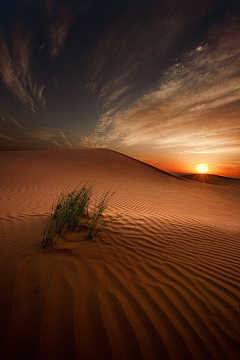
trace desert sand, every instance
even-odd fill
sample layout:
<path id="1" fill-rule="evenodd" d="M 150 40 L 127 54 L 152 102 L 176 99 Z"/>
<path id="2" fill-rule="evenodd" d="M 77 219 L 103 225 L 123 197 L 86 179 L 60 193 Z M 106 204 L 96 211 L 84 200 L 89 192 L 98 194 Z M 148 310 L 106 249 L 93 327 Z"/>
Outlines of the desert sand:
<path id="1" fill-rule="evenodd" d="M 235 185 L 239 186 L 240 180 L 239 178 L 234 178 L 221 176 L 217 175 L 209 174 L 187 174 L 185 175 L 181 175 L 181 177 L 187 179 L 200 182 L 212 184 L 217 185 L 229 186 L 233 186 Z"/>
<path id="2" fill-rule="evenodd" d="M 0 153 L 1 176 L 0 181 L 0 291 L 1 315 L 0 340 L 1 344 L 0 359 L 57 359 L 159 359 L 185 360 L 190 359 L 239 359 L 240 349 L 240 185 L 222 184 L 206 184 L 178 178 L 134 159 L 108 149 L 15 151 Z M 104 214 L 104 219 L 121 213 L 121 217 L 115 219 L 92 240 L 84 240 L 80 232 L 68 231 L 52 248 L 42 249 L 40 243 L 44 223 L 49 216 L 53 202 L 62 191 L 67 191 L 87 181 L 93 184 L 96 200 L 107 188 L 116 191 Z"/>

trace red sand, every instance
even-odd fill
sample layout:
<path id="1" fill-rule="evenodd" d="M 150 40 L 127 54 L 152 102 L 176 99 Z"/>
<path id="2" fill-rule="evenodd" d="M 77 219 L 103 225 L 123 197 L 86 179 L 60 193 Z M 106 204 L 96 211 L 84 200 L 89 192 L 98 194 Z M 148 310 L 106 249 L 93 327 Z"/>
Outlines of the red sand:
<path id="1" fill-rule="evenodd" d="M 177 178 L 124 155 L 105 149 L 85 150 L 73 150 L 6 152 L 0 152 L 1 177 L 0 182 L 0 251 L 1 296 L 0 359 L 8 359 L 159 359 L 230 359 L 235 360 L 239 358 L 240 332 L 240 226 L 239 222 L 240 198 L 240 186 L 203 184 Z M 83 241 L 81 233 L 69 232 L 57 242 L 55 248 L 45 249 L 40 248 L 41 232 L 45 221 L 51 210 L 52 203 L 61 192 L 70 190 L 87 181 L 93 183 L 97 198 L 108 188 L 116 191 L 105 213 L 105 218 L 122 212 L 122 217 L 113 221 L 98 236 L 97 241 Z"/>

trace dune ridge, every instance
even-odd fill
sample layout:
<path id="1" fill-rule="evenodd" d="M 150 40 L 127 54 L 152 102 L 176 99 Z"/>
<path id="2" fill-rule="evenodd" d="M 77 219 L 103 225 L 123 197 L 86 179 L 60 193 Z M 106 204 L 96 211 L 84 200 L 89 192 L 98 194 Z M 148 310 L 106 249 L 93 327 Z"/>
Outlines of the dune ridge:
<path id="1" fill-rule="evenodd" d="M 1 303 L 0 354 L 2 359 L 168 359 L 237 359 L 239 355 L 240 335 L 236 329 L 240 329 L 240 271 L 240 234 L 239 215 L 240 186 L 215 186 L 182 180 L 124 155 L 107 149 L 1 152 L 0 204 L 1 258 L 0 266 L 1 282 Z M 53 200 L 63 191 L 69 190 L 87 181 L 93 183 L 96 200 L 108 188 L 116 191 L 105 214 L 106 218 L 121 212 L 122 218 L 114 219 L 99 235 L 95 241 L 85 241 L 80 233 L 68 231 L 58 241 L 54 249 L 40 249 L 41 228 L 50 212 Z"/>
<path id="2" fill-rule="evenodd" d="M 180 175 L 180 178 L 196 181 L 209 184 L 215 185 L 230 186 L 235 186 L 233 185 L 239 186 L 240 184 L 240 179 L 238 178 L 219 176 L 221 175 L 207 174 L 209 173 L 205 174 L 188 174 Z"/>

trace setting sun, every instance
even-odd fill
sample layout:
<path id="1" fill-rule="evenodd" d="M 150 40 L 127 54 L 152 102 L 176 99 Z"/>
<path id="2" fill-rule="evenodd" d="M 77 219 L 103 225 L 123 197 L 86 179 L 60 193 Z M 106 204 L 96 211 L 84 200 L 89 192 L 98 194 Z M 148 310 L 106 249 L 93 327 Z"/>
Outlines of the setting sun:
<path id="1" fill-rule="evenodd" d="M 201 163 L 202 164 L 198 164 L 196 167 L 196 170 L 200 173 L 204 173 L 208 172 L 209 169 L 207 164 Z"/>

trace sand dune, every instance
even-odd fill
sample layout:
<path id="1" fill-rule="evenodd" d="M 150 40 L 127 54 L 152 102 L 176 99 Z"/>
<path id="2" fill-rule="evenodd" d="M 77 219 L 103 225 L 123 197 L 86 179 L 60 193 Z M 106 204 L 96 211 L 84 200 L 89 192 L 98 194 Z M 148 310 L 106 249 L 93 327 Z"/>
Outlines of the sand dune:
<path id="1" fill-rule="evenodd" d="M 185 181 L 126 156 L 106 149 L 91 149 L 87 150 L 74 150 L 1 152 L 0 205 L 0 228 L 1 320 L 0 336 L 1 342 L 0 359 L 179 359 L 238 359 L 240 346 L 240 276 L 240 226 L 239 222 L 240 198 L 240 186 L 216 186 L 190 181 Z M 93 182 L 96 200 L 108 188 L 116 191 L 104 216 L 108 218 L 118 212 L 123 216 L 111 223 L 99 234 L 96 241 L 84 240 L 81 233 L 68 231 L 52 249 L 40 248 L 41 230 L 50 212 L 53 200 L 63 191 L 70 190 L 86 181 Z"/>
<path id="2" fill-rule="evenodd" d="M 239 186 L 240 184 L 240 179 L 236 178 L 225 177 L 217 175 L 209 174 L 184 174 L 186 175 L 181 175 L 181 177 L 187 179 L 196 181 L 209 184 L 215 185 L 228 186 L 232 186 L 236 185 Z"/>

